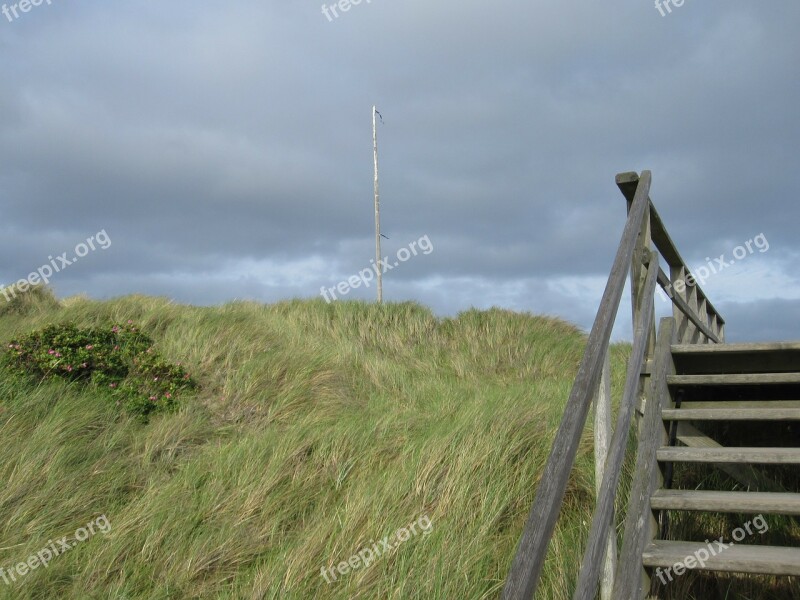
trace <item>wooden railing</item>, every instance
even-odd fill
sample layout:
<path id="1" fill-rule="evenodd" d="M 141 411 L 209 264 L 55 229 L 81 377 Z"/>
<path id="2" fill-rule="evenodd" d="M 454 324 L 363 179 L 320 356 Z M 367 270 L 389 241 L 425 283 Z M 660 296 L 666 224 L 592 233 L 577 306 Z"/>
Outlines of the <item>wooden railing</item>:
<path id="1" fill-rule="evenodd" d="M 617 184 L 628 202 L 628 216 L 596 318 L 588 337 L 582 360 L 525 526 L 502 595 L 504 600 L 530 600 L 534 595 L 544 563 L 548 545 L 554 531 L 590 406 L 595 401 L 595 446 L 598 487 L 596 507 L 574 599 L 594 599 L 600 584 L 603 600 L 611 599 L 615 575 L 624 565 L 616 566 L 616 545 L 614 504 L 633 414 L 642 409 L 643 393 L 656 351 L 655 313 L 654 297 L 657 283 L 672 300 L 676 331 L 671 333 L 672 338 L 683 343 L 718 343 L 724 340 L 724 321 L 696 283 L 666 230 L 649 197 L 651 173 L 644 170 L 641 175 L 626 172 L 617 176 Z M 613 436 L 610 431 L 611 401 L 608 382 L 609 364 L 608 347 L 628 271 L 630 271 L 634 334 L 633 345 Z M 659 257 L 663 257 L 670 271 L 669 277 L 661 268 Z"/>
<path id="2" fill-rule="evenodd" d="M 673 303 L 673 315 L 676 319 L 678 340 L 682 343 L 696 343 L 706 341 L 720 343 L 724 341 L 724 321 L 720 315 L 697 284 L 673 242 L 652 202 L 650 202 L 643 221 L 637 249 L 649 248 L 652 243 L 664 259 L 669 269 L 669 275 L 659 268 L 658 275 L 658 283 Z M 616 183 L 627 200 L 630 210 L 640 178 L 635 172 L 617 174 Z M 632 265 L 632 284 L 641 286 L 642 272 Z M 634 289 L 634 304 L 640 290 Z"/>

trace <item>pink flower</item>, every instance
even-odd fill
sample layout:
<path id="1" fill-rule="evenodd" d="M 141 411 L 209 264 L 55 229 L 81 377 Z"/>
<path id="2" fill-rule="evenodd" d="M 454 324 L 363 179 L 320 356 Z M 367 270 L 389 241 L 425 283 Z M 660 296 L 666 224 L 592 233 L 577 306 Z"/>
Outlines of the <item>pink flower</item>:
<path id="1" fill-rule="evenodd" d="M 117 386 L 117 384 L 116 383 L 113 383 L 109 384 L 109 387 L 112 388 L 116 388 Z"/>
<path id="2" fill-rule="evenodd" d="M 167 393 L 166 392 L 165 397 L 169 399 L 169 398 L 173 398 L 172 397 L 171 393 Z"/>
<path id="3" fill-rule="evenodd" d="M 71 372 L 73 369 L 74 368 L 70 365 L 68 365 L 67 368 L 68 372 Z"/>
<path id="4" fill-rule="evenodd" d="M 61 353 L 57 352 L 55 353 L 55 357 L 60 357 L 62 356 Z"/>
<path id="5" fill-rule="evenodd" d="M 91 344 L 86 346 L 86 349 L 89 350 L 93 349 L 93 344 L 92 346 Z"/>
<path id="6" fill-rule="evenodd" d="M 51 355 L 55 354 L 55 351 L 51 349 L 48 352 L 49 355 Z"/>
<path id="7" fill-rule="evenodd" d="M 117 345 L 115 347 L 114 345 L 114 350 L 119 350 L 120 347 Z"/>
<path id="8" fill-rule="evenodd" d="M 132 324 L 133 322 L 132 320 L 128 320 L 127 322 L 128 324 Z"/>
<path id="9" fill-rule="evenodd" d="M 154 396 L 149 397 L 150 401 L 154 402 L 158 399 Z"/>
<path id="10" fill-rule="evenodd" d="M 114 333 L 118 333 L 120 330 L 120 328 L 119 327 L 115 325 L 112 329 L 113 334 Z"/>

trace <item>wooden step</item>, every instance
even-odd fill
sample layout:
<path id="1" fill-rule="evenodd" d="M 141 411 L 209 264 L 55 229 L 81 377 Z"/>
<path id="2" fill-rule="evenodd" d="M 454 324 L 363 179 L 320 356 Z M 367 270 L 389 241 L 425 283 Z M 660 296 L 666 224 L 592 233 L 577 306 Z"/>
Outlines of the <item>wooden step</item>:
<path id="1" fill-rule="evenodd" d="M 655 510 L 676 510 L 763 514 L 800 515 L 800 494 L 796 493 L 739 492 L 717 491 L 670 490 L 656 490 L 651 499 L 651 507 Z"/>
<path id="2" fill-rule="evenodd" d="M 672 345 L 672 353 L 677 372 L 681 374 L 720 373 L 786 372 L 797 371 L 800 363 L 800 343 L 792 342 L 772 343 Z"/>
<path id="3" fill-rule="evenodd" d="M 747 354 L 759 354 L 767 352 L 790 352 L 792 351 L 800 353 L 800 342 L 794 341 L 787 341 L 783 342 L 730 343 L 716 344 L 674 344 L 670 347 L 673 353 L 696 355 L 724 355 Z"/>
<path id="4" fill-rule="evenodd" d="M 690 570 L 702 570 L 786 576 L 800 576 L 800 548 L 796 548 L 732 544 L 721 550 L 716 543 L 707 544 L 703 542 L 680 542 L 656 540 L 647 547 L 643 554 L 643 563 L 646 567 L 666 569 L 680 563 Z M 697 562 L 695 553 L 700 552 L 700 557 L 704 558 L 703 552 L 711 554 L 712 550 L 716 553 L 705 561 L 702 567 Z M 669 574 L 673 579 L 679 575 L 674 569 Z M 653 576 L 666 579 L 663 571 Z M 693 561 L 687 561 L 687 557 L 692 557 Z"/>
<path id="5" fill-rule="evenodd" d="M 661 447 L 657 452 L 657 460 L 661 462 L 717 463 L 738 464 L 746 463 L 769 464 L 800 464 L 800 448 L 743 448 L 729 447 L 707 448 L 673 447 Z"/>
<path id="6" fill-rule="evenodd" d="M 800 384 L 800 373 L 794 372 L 790 373 L 766 373 L 720 374 L 680 375 L 672 375 L 667 377 L 667 383 L 671 386 L 712 386 L 759 385 Z"/>
<path id="7" fill-rule="evenodd" d="M 679 409 L 666 409 L 662 411 L 664 421 L 719 421 L 723 420 L 730 421 L 785 421 L 800 420 L 800 408 L 710 408 L 702 409 L 683 408 Z"/>
<path id="8" fill-rule="evenodd" d="M 752 408 L 768 410 L 779 409 L 800 409 L 800 400 L 733 400 L 714 399 L 707 401 L 702 401 L 690 400 L 682 402 L 681 409 L 711 409 L 728 408 L 735 409 Z"/>
<path id="9" fill-rule="evenodd" d="M 729 475 L 743 485 L 745 489 L 755 491 L 784 493 L 788 491 L 783 487 L 764 475 L 761 470 L 750 464 L 717 463 L 715 467 Z M 690 448 L 706 448 L 717 449 L 724 447 L 688 422 L 679 420 L 676 435 L 677 441 Z"/>

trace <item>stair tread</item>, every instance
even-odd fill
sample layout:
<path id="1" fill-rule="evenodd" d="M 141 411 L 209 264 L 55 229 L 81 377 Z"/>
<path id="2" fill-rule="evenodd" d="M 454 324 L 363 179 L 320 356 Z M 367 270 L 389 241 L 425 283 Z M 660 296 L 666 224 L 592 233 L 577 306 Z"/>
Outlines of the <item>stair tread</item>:
<path id="1" fill-rule="evenodd" d="M 737 400 L 709 399 L 707 400 L 687 400 L 682 403 L 681 409 L 711 409 L 728 408 L 732 409 L 749 408 L 753 408 L 769 410 L 777 408 L 785 408 L 800 409 L 800 400 L 756 400 L 748 399 L 744 400 L 740 399 Z"/>
<path id="2" fill-rule="evenodd" d="M 677 373 L 687 375 L 691 374 L 756 373 L 777 373 L 796 372 L 800 363 L 800 342 L 773 342 L 769 343 L 672 345 L 671 352 Z"/>
<path id="3" fill-rule="evenodd" d="M 788 515 L 800 515 L 800 493 L 751 492 L 731 491 L 683 490 L 668 490 L 663 489 L 655 491 L 651 499 L 651 507 L 656 510 L 689 510 L 719 512 L 762 513 Z"/>
<path id="4" fill-rule="evenodd" d="M 713 448 L 662 447 L 657 450 L 657 460 L 663 462 L 689 462 L 712 463 L 746 463 L 769 464 L 800 464 L 800 448 L 721 447 Z"/>
<path id="5" fill-rule="evenodd" d="M 734 343 L 712 344 L 675 344 L 671 346 L 672 354 L 691 354 L 695 355 L 714 354 L 731 354 L 742 353 L 765 352 L 800 351 L 800 342 L 761 342 L 757 343 Z"/>
<path id="6" fill-rule="evenodd" d="M 800 383 L 800 373 L 794 372 L 787 373 L 751 373 L 715 374 L 671 375 L 667 377 L 667 383 L 672 386 L 685 385 L 683 386 L 700 385 L 754 385 L 777 384 L 793 384 Z"/>
<path id="7" fill-rule="evenodd" d="M 662 413 L 663 419 L 668 421 L 689 420 L 764 420 L 769 421 L 800 420 L 800 408 L 700 408 L 696 409 L 688 408 L 664 409 Z"/>
<path id="8" fill-rule="evenodd" d="M 643 564 L 648 567 L 668 568 L 680 563 L 689 569 L 775 575 L 784 575 L 795 576 L 800 575 L 800 548 L 732 544 L 721 550 L 718 545 L 712 542 L 711 549 L 717 554 L 708 558 L 701 567 L 695 559 L 693 567 L 687 557 L 697 558 L 696 552 L 703 550 L 710 554 L 709 545 L 704 542 L 686 542 L 655 540 L 643 552 Z M 673 571 L 673 577 L 678 573 Z"/>

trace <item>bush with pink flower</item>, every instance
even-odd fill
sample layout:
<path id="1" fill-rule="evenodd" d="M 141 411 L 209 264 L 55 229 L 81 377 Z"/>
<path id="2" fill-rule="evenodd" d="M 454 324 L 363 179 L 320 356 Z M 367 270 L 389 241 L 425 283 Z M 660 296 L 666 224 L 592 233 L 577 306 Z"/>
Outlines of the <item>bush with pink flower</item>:
<path id="1" fill-rule="evenodd" d="M 156 350 L 152 339 L 129 321 L 123 325 L 116 324 L 105 327 L 80 328 L 73 324 L 51 325 L 7 343 L 1 362 L 7 370 L 19 377 L 35 383 L 50 378 L 59 378 L 86 384 L 109 396 L 129 411 L 145 419 L 154 413 L 174 410 L 178 405 L 178 397 L 197 386 L 183 367 L 166 361 Z"/>

